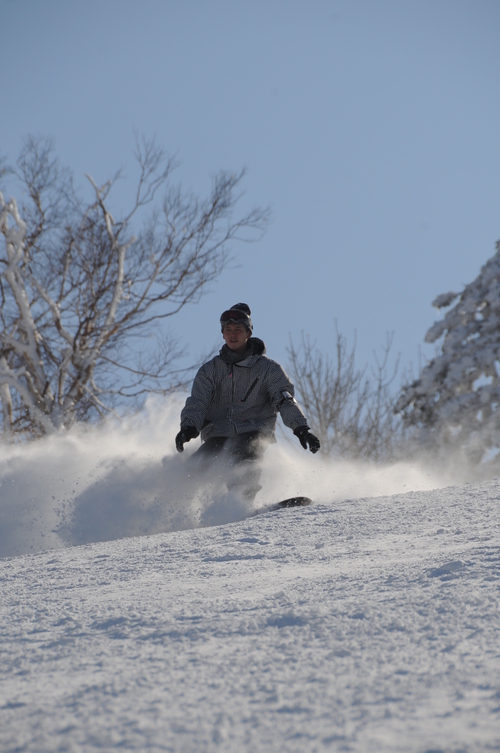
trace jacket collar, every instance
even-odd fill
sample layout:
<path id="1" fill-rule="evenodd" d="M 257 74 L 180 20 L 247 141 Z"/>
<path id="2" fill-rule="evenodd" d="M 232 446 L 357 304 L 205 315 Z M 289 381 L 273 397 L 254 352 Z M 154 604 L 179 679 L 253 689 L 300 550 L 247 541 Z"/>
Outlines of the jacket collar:
<path id="1" fill-rule="evenodd" d="M 266 353 L 266 347 L 264 342 L 258 338 L 252 337 L 248 340 L 246 352 L 242 354 L 237 354 L 230 350 L 226 344 L 220 349 L 220 356 L 225 363 L 248 367 L 254 364 L 260 357 Z"/>

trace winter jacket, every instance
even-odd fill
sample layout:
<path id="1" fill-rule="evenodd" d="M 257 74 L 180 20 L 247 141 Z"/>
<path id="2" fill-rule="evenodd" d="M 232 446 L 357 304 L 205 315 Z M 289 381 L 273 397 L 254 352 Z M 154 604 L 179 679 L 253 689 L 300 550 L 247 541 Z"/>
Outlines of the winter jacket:
<path id="1" fill-rule="evenodd" d="M 224 347 L 220 354 L 200 367 L 193 384 L 192 391 L 181 413 L 181 426 L 194 426 L 201 434 L 202 440 L 215 436 L 230 436 L 256 430 L 268 437 L 271 442 L 275 441 L 275 430 L 278 412 L 286 426 L 293 430 L 299 426 L 307 426 L 307 420 L 294 399 L 294 387 L 281 365 L 267 357 L 264 343 L 257 338 L 250 338 L 247 353 L 236 364 L 224 361 Z"/>

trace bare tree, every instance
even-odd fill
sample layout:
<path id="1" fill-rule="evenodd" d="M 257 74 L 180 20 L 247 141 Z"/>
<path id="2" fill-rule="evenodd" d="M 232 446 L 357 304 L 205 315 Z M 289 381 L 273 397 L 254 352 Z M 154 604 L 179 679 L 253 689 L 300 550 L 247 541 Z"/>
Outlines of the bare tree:
<path id="1" fill-rule="evenodd" d="M 388 360 L 393 338 L 389 335 L 380 360 L 375 354 L 375 365 L 367 376 L 367 368 L 357 369 L 355 365 L 355 343 L 349 351 L 346 339 L 337 331 L 334 358 L 319 351 L 304 334 L 298 347 L 291 343 L 288 349 L 290 358 L 289 371 L 296 388 L 299 400 L 310 422 L 312 431 L 320 437 L 323 454 L 360 459 L 378 461 L 392 460 L 400 454 L 401 444 L 402 422 L 394 416 L 394 400 L 388 388 L 395 377 L 398 367 L 397 363 L 392 373 L 388 376 Z"/>
<path id="2" fill-rule="evenodd" d="M 210 196 L 202 201 L 169 185 L 175 163 L 153 141 L 137 140 L 136 156 L 140 170 L 133 206 L 118 220 L 110 212 L 110 193 L 120 173 L 100 187 L 88 176 L 93 198 L 84 202 L 73 188 L 71 175 L 54 159 L 51 141 L 30 138 L 17 163 L 16 173 L 27 198 L 20 210 L 15 199 L 6 200 L 0 192 L 0 231 L 6 240 L 0 260 L 0 390 L 5 438 L 40 436 L 89 418 L 106 414 L 124 398 L 139 399 L 150 391 L 166 392 L 176 380 L 175 362 L 180 352 L 174 340 L 163 333 L 161 323 L 178 313 L 187 303 L 197 303 L 209 283 L 218 277 L 229 260 L 228 242 L 235 240 L 256 240 L 265 229 L 269 211 L 255 208 L 237 220 L 233 216 L 244 171 L 235 174 L 220 172 L 214 179 Z M 150 210 L 137 234 L 132 231 L 132 221 L 152 203 L 161 188 L 167 189 L 162 204 Z"/>

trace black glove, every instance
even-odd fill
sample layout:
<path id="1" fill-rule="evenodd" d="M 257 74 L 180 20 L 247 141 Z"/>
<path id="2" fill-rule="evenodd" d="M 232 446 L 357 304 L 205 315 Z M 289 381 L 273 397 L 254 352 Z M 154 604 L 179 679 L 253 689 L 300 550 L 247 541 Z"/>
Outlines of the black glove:
<path id="1" fill-rule="evenodd" d="M 193 426 L 189 425 L 185 425 L 183 428 L 181 425 L 181 429 L 177 435 L 175 439 L 176 448 L 178 452 L 183 452 L 184 448 L 183 445 L 188 442 L 192 439 L 196 438 L 199 434 L 198 430 Z"/>
<path id="2" fill-rule="evenodd" d="M 298 426 L 294 431 L 295 436 L 297 436 L 303 448 L 307 450 L 309 448 L 313 454 L 319 451 L 321 445 L 319 439 L 315 435 L 311 433 L 308 426 Z"/>

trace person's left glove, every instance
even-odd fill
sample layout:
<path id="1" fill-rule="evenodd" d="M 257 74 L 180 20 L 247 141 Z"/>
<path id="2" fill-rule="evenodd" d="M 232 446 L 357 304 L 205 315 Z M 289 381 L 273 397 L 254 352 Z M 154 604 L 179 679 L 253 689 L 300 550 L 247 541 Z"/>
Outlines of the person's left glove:
<path id="1" fill-rule="evenodd" d="M 303 448 L 307 450 L 308 448 L 313 454 L 318 452 L 321 446 L 320 441 L 315 435 L 311 433 L 308 426 L 298 426 L 294 431 L 295 436 L 297 436 Z"/>
<path id="2" fill-rule="evenodd" d="M 192 425 L 181 426 L 181 429 L 177 435 L 175 439 L 176 448 L 178 452 L 183 452 L 184 448 L 184 444 L 197 437 L 199 434 L 198 430 Z"/>

